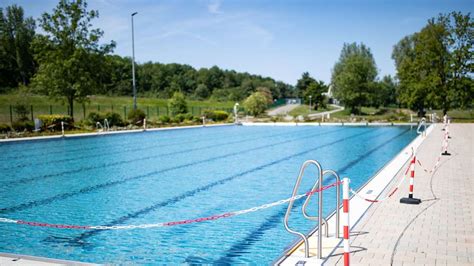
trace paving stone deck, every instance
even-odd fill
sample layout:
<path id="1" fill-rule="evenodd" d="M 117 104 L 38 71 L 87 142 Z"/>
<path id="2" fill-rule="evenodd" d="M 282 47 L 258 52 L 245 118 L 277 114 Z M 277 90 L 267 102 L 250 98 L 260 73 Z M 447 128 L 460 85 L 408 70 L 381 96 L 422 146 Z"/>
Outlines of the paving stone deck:
<path id="1" fill-rule="evenodd" d="M 474 129 L 474 124 L 450 124 L 451 137 L 448 151 L 453 155 L 441 157 L 440 166 L 433 174 L 425 172 L 417 163 L 416 170 L 414 192 L 414 197 L 422 199 L 422 203 L 418 205 L 399 204 L 399 198 L 408 196 L 408 184 L 406 180 L 398 192 L 388 200 L 373 204 L 351 232 L 351 265 L 474 265 Z M 434 130 L 419 147 L 417 156 L 425 168 L 431 169 L 440 153 L 443 135 L 442 125 L 438 124 Z M 341 250 L 337 249 L 324 265 L 343 265 Z M 392 186 L 388 186 L 386 193 Z"/>

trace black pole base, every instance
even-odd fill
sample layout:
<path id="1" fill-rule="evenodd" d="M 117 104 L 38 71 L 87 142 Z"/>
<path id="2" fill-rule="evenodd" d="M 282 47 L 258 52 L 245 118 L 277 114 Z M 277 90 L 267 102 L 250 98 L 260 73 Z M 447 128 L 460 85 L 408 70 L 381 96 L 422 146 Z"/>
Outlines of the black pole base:
<path id="1" fill-rule="evenodd" d="M 448 139 L 451 139 L 450 135 L 449 137 L 448 135 Z"/>
<path id="2" fill-rule="evenodd" d="M 444 127 L 442 130 L 443 131 L 445 131 Z"/>
<path id="3" fill-rule="evenodd" d="M 413 198 L 401 198 L 400 201 L 400 203 L 406 204 L 410 204 L 417 205 L 421 203 L 421 199 Z"/>
<path id="4" fill-rule="evenodd" d="M 451 154 L 446 151 L 442 153 L 441 154 L 441 155 L 446 156 L 450 156 Z"/>

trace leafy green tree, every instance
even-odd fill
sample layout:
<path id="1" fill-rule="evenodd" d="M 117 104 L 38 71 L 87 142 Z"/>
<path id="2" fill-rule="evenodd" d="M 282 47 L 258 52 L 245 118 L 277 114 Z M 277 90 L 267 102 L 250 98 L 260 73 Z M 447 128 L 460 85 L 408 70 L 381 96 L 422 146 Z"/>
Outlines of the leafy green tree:
<path id="1" fill-rule="evenodd" d="M 35 71 L 35 63 L 33 57 L 33 52 L 30 47 L 35 35 L 35 21 L 30 17 L 25 19 L 23 8 L 16 5 L 8 6 L 5 11 L 0 7 L 0 88 L 11 87 L 15 87 L 19 84 L 27 85 Z"/>
<path id="2" fill-rule="evenodd" d="M 350 108 L 352 113 L 359 113 L 361 105 L 368 105 L 369 103 L 370 96 L 373 90 L 375 79 L 377 75 L 377 70 L 374 58 L 369 48 L 362 43 L 359 45 L 355 43 L 350 44 L 344 44 L 340 57 L 333 68 L 332 79 L 331 84 L 332 82 L 335 97 L 343 102 L 346 106 Z"/>
<path id="3" fill-rule="evenodd" d="M 321 81 L 316 81 L 309 84 L 309 85 L 304 92 L 304 96 L 305 102 L 310 102 L 309 98 L 310 98 L 311 95 L 311 105 L 312 105 L 314 109 L 318 109 L 320 107 L 325 108 L 326 106 L 326 98 L 323 94 L 323 93 L 328 91 L 328 86 L 323 83 L 325 82 Z"/>
<path id="4" fill-rule="evenodd" d="M 272 104 L 273 102 L 273 98 L 272 93 L 270 89 L 266 87 L 258 87 L 256 90 L 264 95 L 266 99 L 268 105 Z"/>
<path id="5" fill-rule="evenodd" d="M 244 102 L 243 104 L 248 113 L 254 116 L 257 116 L 263 113 L 266 109 L 268 105 L 268 103 L 267 99 L 263 93 L 259 92 L 255 92 L 249 96 Z"/>
<path id="6" fill-rule="evenodd" d="M 307 72 L 305 72 L 301 75 L 303 76 L 298 80 L 296 85 L 295 88 L 295 96 L 299 97 L 303 97 L 305 92 L 309 86 L 313 83 L 316 83 L 316 80 L 310 76 L 311 75 Z"/>
<path id="7" fill-rule="evenodd" d="M 183 114 L 187 113 L 187 103 L 184 94 L 180 92 L 176 91 L 173 95 L 171 99 L 168 100 L 168 105 L 171 115 L 174 116 L 179 114 Z"/>
<path id="8" fill-rule="evenodd" d="M 446 112 L 453 107 L 466 107 L 472 104 L 474 93 L 474 87 L 472 78 L 473 68 L 472 59 L 474 55 L 472 47 L 474 40 L 474 23 L 469 14 L 463 15 L 457 11 L 447 15 L 442 14 L 435 18 L 430 19 L 427 24 L 421 31 L 404 38 L 395 46 L 392 54 L 397 70 L 397 76 L 400 81 L 399 92 L 399 101 L 410 108 L 422 112 L 425 107 L 440 108 Z"/>
<path id="9" fill-rule="evenodd" d="M 44 13 L 40 20 L 40 25 L 46 34 L 37 38 L 33 44 L 37 52 L 36 58 L 39 63 L 39 68 L 34 78 L 35 87 L 40 91 L 54 98 L 65 99 L 69 107 L 69 115 L 74 116 L 74 100 L 80 103 L 85 101 L 87 97 L 101 87 L 101 70 L 105 60 L 105 54 L 111 52 L 115 44 L 113 43 L 100 46 L 98 42 L 103 33 L 100 29 L 90 29 L 91 21 L 99 15 L 97 11 L 88 11 L 86 2 L 82 0 L 69 1 L 65 0 L 60 0 L 58 4 L 52 13 Z"/>

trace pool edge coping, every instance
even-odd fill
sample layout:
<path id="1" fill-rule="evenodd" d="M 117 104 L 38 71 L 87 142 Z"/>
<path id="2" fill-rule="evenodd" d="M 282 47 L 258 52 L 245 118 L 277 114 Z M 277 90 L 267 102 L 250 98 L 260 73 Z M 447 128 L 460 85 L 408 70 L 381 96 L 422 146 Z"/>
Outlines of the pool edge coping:
<path id="1" fill-rule="evenodd" d="M 21 265 L 24 263 L 31 263 L 38 262 L 54 264 L 67 265 L 75 265 L 79 266 L 84 265 L 84 266 L 89 265 L 101 265 L 99 264 L 76 261 L 51 258 L 38 256 L 26 255 L 11 253 L 0 252 L 0 258 L 4 258 L 19 259 L 16 261 L 11 260 L 11 264 Z"/>
<path id="2" fill-rule="evenodd" d="M 126 134 L 143 133 L 147 132 L 164 131 L 174 130 L 189 129 L 225 126 L 230 126 L 235 125 L 230 123 L 220 124 L 196 125 L 191 126 L 171 127 L 154 128 L 144 129 L 125 130 L 117 131 L 96 132 L 86 133 L 71 134 L 59 135 L 43 136 L 25 137 L 14 138 L 4 139 L 0 139 L 0 143 L 6 143 L 26 141 L 35 141 L 57 139 L 79 138 L 82 137 L 92 137 L 109 135 Z"/>
<path id="3" fill-rule="evenodd" d="M 382 172 L 391 166 L 397 164 L 401 164 L 394 173 L 390 172 L 390 178 L 384 183 L 383 187 L 374 199 L 379 198 L 393 181 L 408 162 L 411 157 L 405 158 L 407 153 L 409 152 L 412 147 L 416 150 L 424 141 L 429 134 L 433 131 L 436 126 L 436 123 L 431 123 L 426 130 L 426 135 L 420 134 L 408 144 L 396 155 L 381 168 L 359 188 L 356 192 L 359 193 L 372 183 L 376 178 L 386 174 Z M 299 239 L 296 239 L 288 245 L 288 247 L 276 258 L 271 263 L 271 265 L 280 265 L 284 264 L 286 260 L 290 258 L 292 254 L 297 248 L 303 244 L 303 240 Z M 360 213 L 356 219 L 351 218 L 350 229 L 353 229 L 365 215 L 369 209 L 374 203 L 366 202 L 364 209 L 361 214 Z M 329 252 L 328 256 L 318 261 L 323 265 L 330 258 L 341 244 L 344 238 L 339 238 L 338 244 Z M 336 210 L 335 210 L 326 217 L 329 226 L 335 223 L 335 216 Z M 308 231 L 308 239 L 318 232 L 319 229 L 317 225 Z M 350 201 L 351 207 L 354 200 L 361 200 L 351 194 Z M 342 205 L 339 209 L 342 215 Z"/>

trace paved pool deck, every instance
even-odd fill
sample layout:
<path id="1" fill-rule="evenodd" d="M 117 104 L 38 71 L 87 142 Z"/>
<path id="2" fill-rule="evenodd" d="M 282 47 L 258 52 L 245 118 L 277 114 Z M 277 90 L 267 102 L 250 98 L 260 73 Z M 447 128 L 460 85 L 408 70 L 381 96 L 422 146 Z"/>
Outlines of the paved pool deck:
<path id="1" fill-rule="evenodd" d="M 450 130 L 449 151 L 452 156 L 442 156 L 438 170 L 433 173 L 425 172 L 419 164 L 416 165 L 414 187 L 414 197 L 422 200 L 422 204 L 416 205 L 399 204 L 399 199 L 408 195 L 408 184 L 406 180 L 398 191 L 389 199 L 380 203 L 374 203 L 351 231 L 351 265 L 474 265 L 474 124 L 450 124 Z M 441 124 L 437 125 L 418 148 L 417 157 L 426 169 L 432 168 L 440 152 L 441 142 L 444 135 Z M 324 265 L 343 265 L 342 249 L 339 248 L 325 261 Z M 388 193 L 392 185 L 389 185 L 384 193 Z"/>

